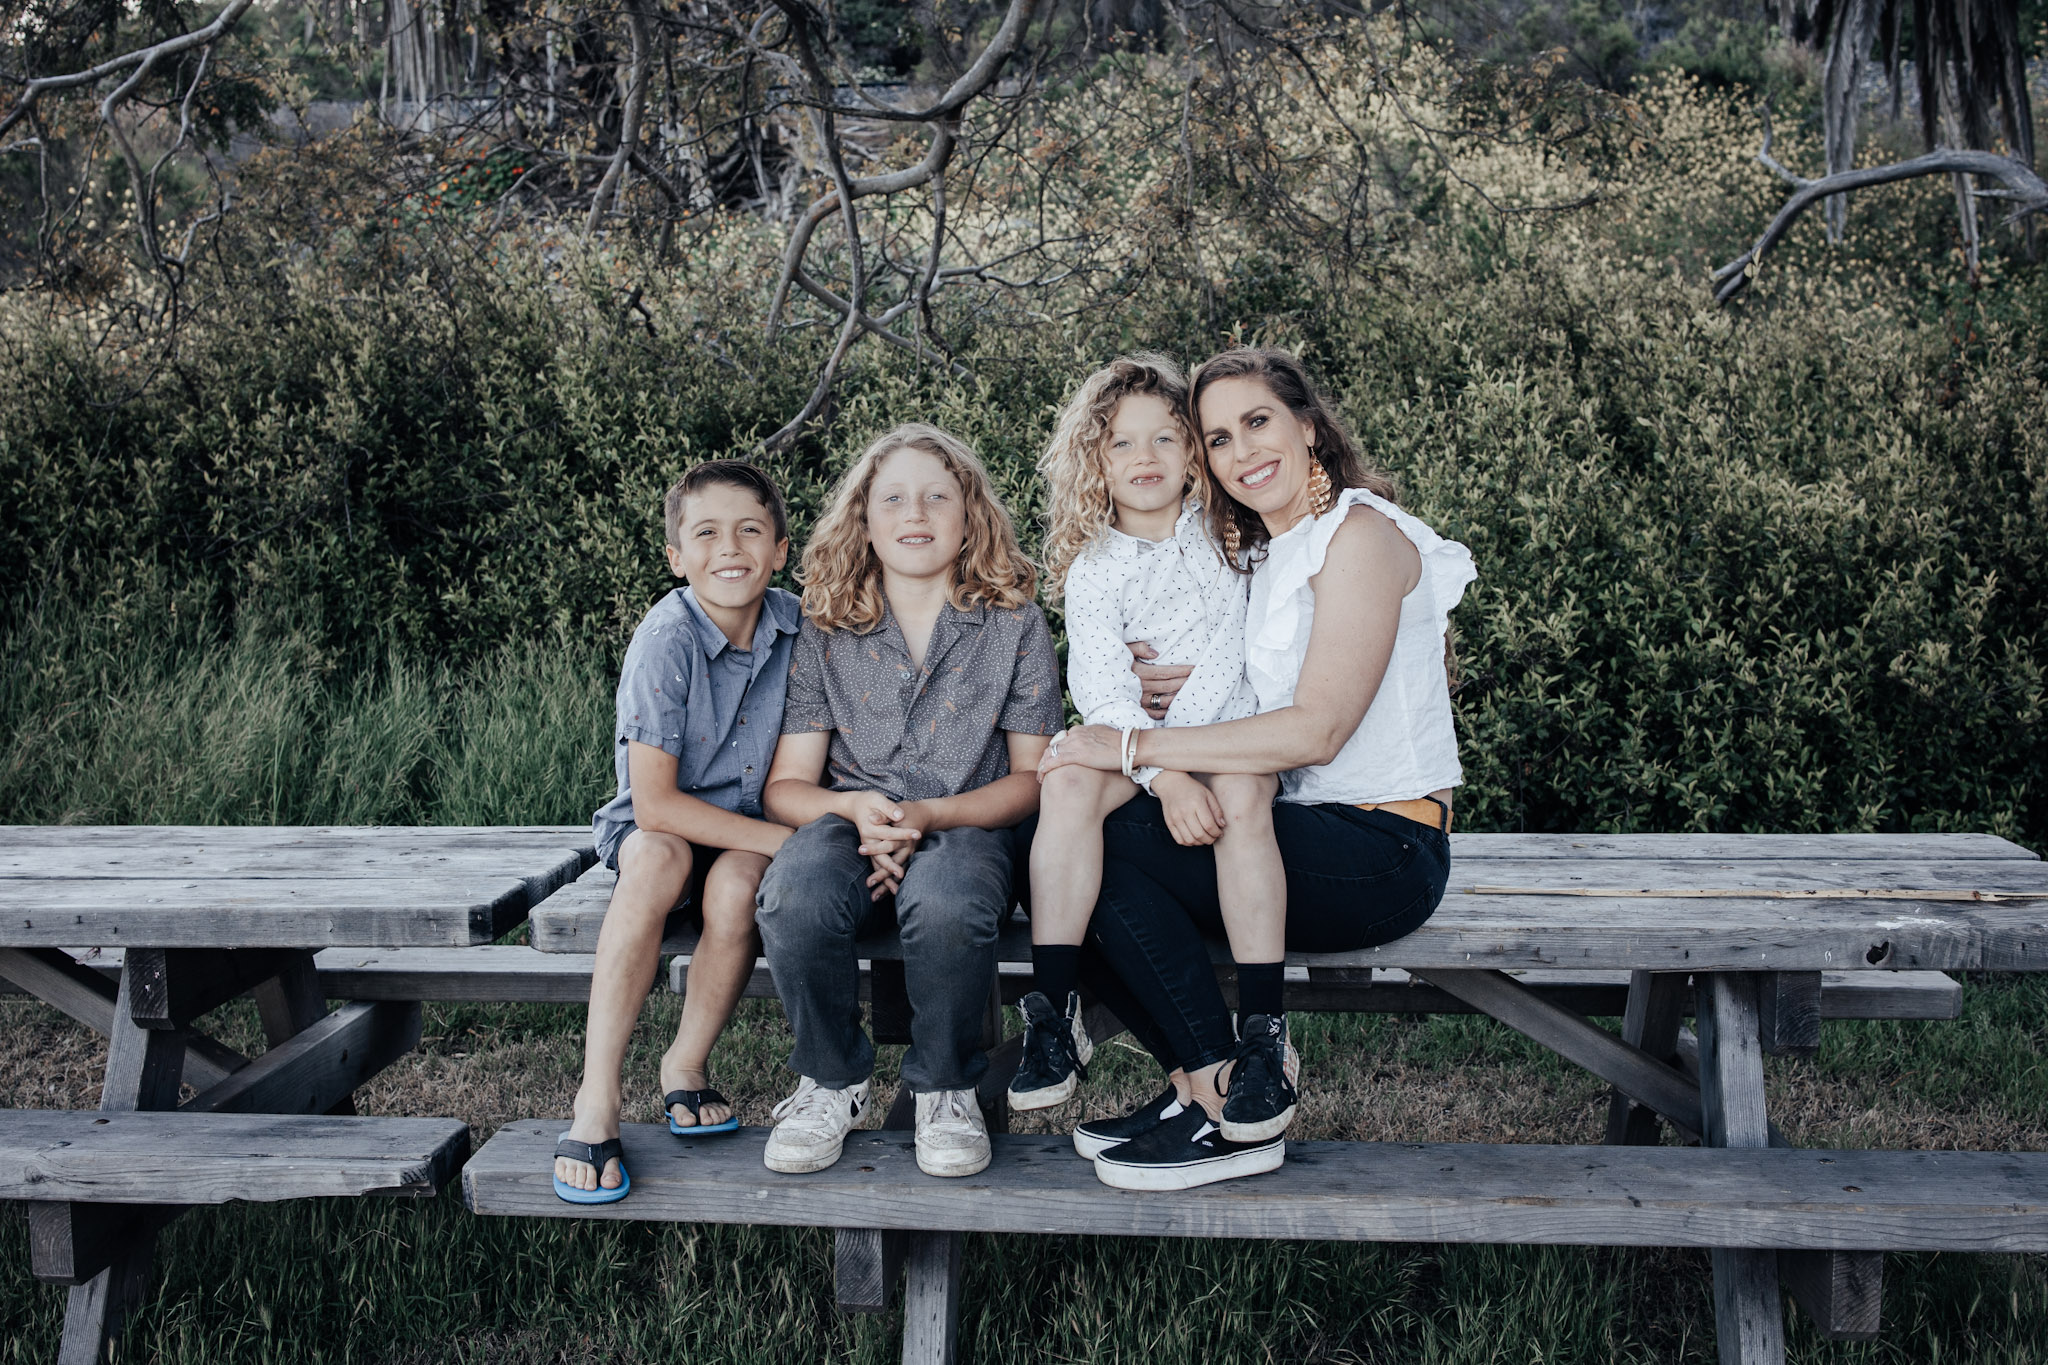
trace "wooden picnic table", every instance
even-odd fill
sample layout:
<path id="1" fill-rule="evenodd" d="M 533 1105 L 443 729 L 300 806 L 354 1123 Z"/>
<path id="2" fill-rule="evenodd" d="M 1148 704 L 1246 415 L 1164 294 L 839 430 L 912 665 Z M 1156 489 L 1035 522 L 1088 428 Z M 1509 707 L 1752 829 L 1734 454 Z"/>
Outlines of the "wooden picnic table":
<path id="1" fill-rule="evenodd" d="M 353 1114 L 352 1091 L 418 1043 L 421 1015 L 418 1000 L 355 1001 L 329 1012 L 315 973 L 314 953 L 330 948 L 485 945 L 520 923 L 533 905 L 574 879 L 595 860 L 587 828 L 186 827 L 0 827 L 0 976 L 70 1014 L 107 1023 L 109 1048 L 102 1112 L 173 1111 L 192 1116 Z M 163 1187 L 190 1163 L 160 1163 L 123 1185 L 118 1169 L 125 1149 L 141 1169 L 148 1147 L 164 1150 L 165 1135 L 145 1124 L 130 1139 L 119 1124 L 104 1125 L 79 1189 L 126 1190 L 123 1202 L 42 1200 L 28 1204 L 37 1277 L 71 1285 L 60 1362 L 96 1362 L 147 1278 L 154 1233 L 186 1203 L 217 1202 L 214 1187 Z M 367 1152 L 361 1189 L 433 1190 L 420 1173 L 445 1166 L 445 1141 L 420 1139 L 396 1156 Z M 251 1061 L 194 1028 L 201 1015 L 242 994 L 253 994 L 269 1048 Z M 275 1131 L 249 1156 L 269 1161 L 266 1171 L 296 1170 L 307 1193 L 335 1193 L 310 1167 L 348 1147 L 324 1131 L 295 1158 Z M 186 1127 L 229 1155 L 244 1138 L 210 1117 Z M 121 948 L 116 981 L 78 962 L 78 950 Z M 16 1178 L 63 1190 L 64 1163 L 44 1160 Z"/>
<path id="2" fill-rule="evenodd" d="M 1618 1146 L 1656 1144 L 1660 1118 L 1719 1154 L 1709 1168 L 1676 1151 L 1641 1162 L 1628 1197 L 1602 1198 L 1544 1232 L 1531 1204 L 1557 1199 L 1602 1148 L 1524 1148 L 1489 1188 L 1430 1189 L 1433 1154 L 1364 1168 L 1415 1173 L 1417 1188 L 1375 1187 L 1314 1225 L 1264 1207 L 1261 1188 L 1283 1201 L 1297 1182 L 1261 1179 L 1126 1200 L 1074 1193 L 1106 1213 L 1061 1227 L 1051 1200 L 1034 1230 L 1218 1236 L 1328 1235 L 1348 1217 L 1360 1236 L 1417 1234 L 1387 1209 L 1454 1202 L 1460 1240 L 1712 1245 L 1714 1297 L 1723 1365 L 1778 1365 L 1784 1354 L 1779 1277 L 1830 1337 L 1867 1338 L 1877 1333 L 1882 1249 L 1935 1248 L 1938 1223 L 1971 1230 L 1975 1246 L 2048 1247 L 2048 1157 L 2002 1164 L 2026 1195 L 1991 1207 L 1952 1194 L 1970 1179 L 1960 1153 L 1882 1159 L 1885 1208 L 1865 1200 L 1801 1241 L 1797 1171 L 1833 1170 L 1833 1154 L 1791 1154 L 1766 1113 L 1763 1055 L 1811 1053 L 1818 1045 L 1823 981 L 1861 973 L 2048 970 L 2048 866 L 2027 849 L 1992 835 L 1621 835 L 1456 833 L 1447 895 L 1429 923 L 1395 943 L 1356 952 L 1288 955 L 1290 971 L 1327 1010 L 1386 989 L 1390 977 L 1422 984 L 1488 1014 L 1614 1086 L 1606 1143 Z M 910 1265 L 904 1360 L 951 1361 L 958 1312 L 960 1232 L 992 1229 L 990 1190 L 1012 1190 L 1030 1208 L 1034 1190 L 1073 1183 L 1042 1138 L 997 1140 L 997 1171 L 965 1182 L 910 1181 L 914 1196 L 876 1188 L 876 1229 L 840 1228 L 841 1302 L 878 1307 L 897 1264 Z M 793 1179 L 753 1176 L 722 1211 L 690 1184 L 711 1172 L 677 1161 L 636 1164 L 634 1197 L 599 1214 L 550 1206 L 539 1125 L 509 1125 L 464 1170 L 465 1195 L 479 1212 L 721 1221 L 800 1222 L 812 1192 Z M 531 939 L 541 951 L 591 952 L 608 894 L 606 874 L 595 870 L 535 909 Z M 1563 970 L 1629 973 L 1624 1029 L 1618 1038 L 1537 989 L 1533 979 Z M 907 1002 L 885 1000 L 901 954 L 885 934 L 867 942 L 877 1023 Z M 1736 1148 L 1787 1189 L 1757 1187 L 1749 1203 Z M 736 1142 L 719 1161 L 722 1179 L 751 1154 Z M 1013 925 L 1000 956 L 1028 954 L 1028 940 Z M 678 923 L 664 946 L 688 952 L 694 936 Z M 1098 1008 L 1089 1025 L 1101 1037 L 1121 1027 Z M 984 1101 L 1000 1128 L 1001 1100 L 984 1081 Z M 1926 1218 L 1898 1212 L 1924 1194 Z M 1814 1188 L 1816 1202 L 1840 1204 L 1839 1192 Z M 1126 1206 L 1158 1209 L 1142 1220 Z"/>

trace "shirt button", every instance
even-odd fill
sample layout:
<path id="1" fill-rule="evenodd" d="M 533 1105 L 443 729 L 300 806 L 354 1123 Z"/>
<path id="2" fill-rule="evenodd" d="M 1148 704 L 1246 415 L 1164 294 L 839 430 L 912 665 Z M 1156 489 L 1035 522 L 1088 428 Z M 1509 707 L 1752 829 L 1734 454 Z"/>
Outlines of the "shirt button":
<path id="1" fill-rule="evenodd" d="M 743 771 L 747 774 L 752 774 L 754 771 L 754 765 L 747 765 Z"/>

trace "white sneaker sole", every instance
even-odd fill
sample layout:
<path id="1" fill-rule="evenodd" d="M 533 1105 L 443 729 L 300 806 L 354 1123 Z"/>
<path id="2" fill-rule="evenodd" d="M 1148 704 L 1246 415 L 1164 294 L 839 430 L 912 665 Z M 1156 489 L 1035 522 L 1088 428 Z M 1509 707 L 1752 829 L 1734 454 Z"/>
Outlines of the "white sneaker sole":
<path id="1" fill-rule="evenodd" d="M 1298 1106 L 1290 1105 L 1278 1115 L 1270 1119 L 1248 1124 L 1236 1124 L 1225 1118 L 1219 1124 L 1221 1135 L 1225 1140 L 1235 1142 L 1262 1142 L 1281 1135 L 1291 1123 Z"/>
<path id="2" fill-rule="evenodd" d="M 1072 1142 L 1077 1154 L 1084 1159 L 1092 1161 L 1102 1153 L 1126 1139 L 1115 1139 L 1084 1134 L 1078 1127 L 1072 1134 Z"/>
<path id="3" fill-rule="evenodd" d="M 777 1148 L 772 1139 L 764 1150 L 764 1164 L 768 1169 L 784 1174 L 804 1174 L 826 1169 L 837 1163 L 843 1152 L 844 1137 L 829 1147 Z"/>
<path id="4" fill-rule="evenodd" d="M 936 1158 L 928 1159 L 923 1151 L 919 1150 L 917 1156 L 918 1168 L 927 1175 L 944 1178 L 957 1178 L 977 1174 L 986 1169 L 991 1162 L 992 1152 L 988 1150 L 978 1154 L 952 1158 L 942 1161 Z"/>
<path id="5" fill-rule="evenodd" d="M 1202 1185 L 1269 1172 L 1280 1168 L 1285 1158 L 1285 1142 L 1275 1142 L 1272 1146 L 1176 1165 L 1125 1165 L 1099 1159 L 1095 1161 L 1096 1174 L 1102 1183 L 1116 1188 L 1141 1191 L 1163 1191 L 1192 1189 Z"/>
<path id="6" fill-rule="evenodd" d="M 1077 1074 L 1069 1074 L 1061 1083 L 1024 1092 L 1009 1091 L 1008 1102 L 1011 1110 L 1030 1111 L 1054 1107 L 1072 1098 L 1078 1087 Z"/>

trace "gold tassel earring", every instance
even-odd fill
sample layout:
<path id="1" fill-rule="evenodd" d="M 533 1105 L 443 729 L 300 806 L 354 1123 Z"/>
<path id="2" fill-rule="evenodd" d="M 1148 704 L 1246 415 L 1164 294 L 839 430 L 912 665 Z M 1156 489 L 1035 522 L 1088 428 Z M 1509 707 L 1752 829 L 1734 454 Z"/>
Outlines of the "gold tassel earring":
<path id="1" fill-rule="evenodd" d="M 1311 466 L 1308 481 L 1312 517 L 1321 517 L 1331 510 L 1335 502 L 1335 494 L 1331 478 L 1326 468 L 1311 449 L 1309 455 Z"/>

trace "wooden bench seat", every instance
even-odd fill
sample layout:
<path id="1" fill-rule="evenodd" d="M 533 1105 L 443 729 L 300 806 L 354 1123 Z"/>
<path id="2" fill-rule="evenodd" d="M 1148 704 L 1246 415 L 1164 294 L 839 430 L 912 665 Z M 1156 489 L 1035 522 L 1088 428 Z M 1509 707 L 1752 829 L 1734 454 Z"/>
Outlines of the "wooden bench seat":
<path id="1" fill-rule="evenodd" d="M 449 1181 L 470 1154 L 468 1125 L 451 1119 L 37 1110 L 0 1110 L 0 1199 L 40 1202 L 193 1205 L 375 1195 L 430 1197 Z"/>
<path id="2" fill-rule="evenodd" d="M 1064 1136 L 994 1135 L 994 1162 L 978 1176 L 942 1181 L 919 1172 L 909 1132 L 856 1132 L 836 1166 L 808 1176 L 779 1176 L 761 1165 L 767 1129 L 746 1129 L 724 1138 L 676 1139 L 657 1125 L 626 1125 L 622 1134 L 633 1193 L 615 1205 L 571 1206 L 555 1198 L 549 1176 L 560 1120 L 526 1120 L 499 1129 L 462 1171 L 463 1199 L 478 1214 L 966 1232 L 1742 1248 L 2010 1252 L 2048 1251 L 2048 1153 L 1290 1142 L 1286 1166 L 1268 1175 L 1175 1193 L 1121 1191 L 1102 1184 Z"/>

